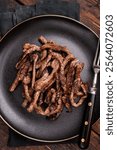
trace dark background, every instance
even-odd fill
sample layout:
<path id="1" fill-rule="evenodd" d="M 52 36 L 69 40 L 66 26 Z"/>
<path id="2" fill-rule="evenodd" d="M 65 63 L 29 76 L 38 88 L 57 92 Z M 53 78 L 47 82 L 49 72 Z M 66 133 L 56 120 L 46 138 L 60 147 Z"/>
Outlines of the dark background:
<path id="1" fill-rule="evenodd" d="M 100 32 L 99 27 L 100 23 L 99 18 L 100 11 L 99 0 L 78 0 L 78 1 L 80 5 L 80 21 L 87 25 L 89 27 L 93 30 L 99 35 Z M 8 128 L 2 120 L 0 118 L 0 150 L 80 150 L 77 144 L 55 144 L 39 146 L 33 146 L 21 147 L 11 148 L 7 147 L 8 133 Z M 88 149 L 86 150 L 99 150 L 100 145 L 99 143 L 100 137 L 99 139 L 100 134 L 99 127 L 99 119 L 93 126 L 92 128 L 90 144 Z M 3 3 L 5 3 L 7 8 L 9 9 L 11 8 L 15 8 L 18 2 L 19 3 L 22 5 L 32 5 L 39 1 L 40 0 L 0 0 L 0 4 Z M 70 1 L 72 0 L 68 0 L 66 1 Z"/>

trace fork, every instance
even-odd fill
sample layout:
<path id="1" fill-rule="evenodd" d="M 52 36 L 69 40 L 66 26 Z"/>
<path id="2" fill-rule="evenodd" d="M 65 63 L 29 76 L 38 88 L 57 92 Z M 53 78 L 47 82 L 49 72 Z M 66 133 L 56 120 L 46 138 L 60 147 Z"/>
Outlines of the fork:
<path id="1" fill-rule="evenodd" d="M 97 88 L 96 87 L 97 83 L 98 75 L 100 71 L 100 41 L 98 40 L 97 48 L 96 50 L 95 57 L 93 63 L 93 68 L 94 74 L 93 83 L 89 90 L 87 98 L 87 102 L 86 111 L 84 115 L 84 119 L 82 128 L 81 133 L 79 139 L 79 143 L 78 143 L 80 148 L 82 149 L 86 149 L 89 145 L 90 139 L 91 130 L 92 118 L 94 107 L 95 100 Z"/>

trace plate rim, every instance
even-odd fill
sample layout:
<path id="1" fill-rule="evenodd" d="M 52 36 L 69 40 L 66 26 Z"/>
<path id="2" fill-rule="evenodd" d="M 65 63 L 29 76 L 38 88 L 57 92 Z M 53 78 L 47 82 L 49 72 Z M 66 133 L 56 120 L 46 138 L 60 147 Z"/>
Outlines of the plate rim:
<path id="1" fill-rule="evenodd" d="M 0 40 L 0 44 L 6 36 L 16 28 L 20 25 L 24 23 L 37 18 L 50 17 L 56 17 L 70 20 L 83 26 L 89 30 L 98 38 L 99 38 L 98 34 L 89 27 L 83 23 L 77 20 L 67 16 L 59 15 L 50 14 L 46 15 L 40 15 L 29 18 L 23 21 L 22 21 L 7 31 L 4 35 Z M 55 143 L 67 141 L 75 138 L 79 136 L 79 134 L 77 134 L 74 136 L 68 137 L 70 138 L 65 138 L 58 140 L 43 140 L 36 138 L 32 137 L 22 133 L 16 129 L 14 129 L 16 128 L 11 126 L 13 125 L 9 125 L 11 124 L 7 122 L 4 117 L 0 114 L 0 117 L 5 124 L 14 131 L 20 135 L 31 140 L 40 142 L 49 143 Z"/>

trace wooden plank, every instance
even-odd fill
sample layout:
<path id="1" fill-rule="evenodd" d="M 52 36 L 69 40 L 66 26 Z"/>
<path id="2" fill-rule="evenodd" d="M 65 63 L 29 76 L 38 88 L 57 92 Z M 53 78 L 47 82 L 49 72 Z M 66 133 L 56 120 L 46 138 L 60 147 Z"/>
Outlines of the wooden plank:
<path id="1" fill-rule="evenodd" d="M 92 130 L 99 135 L 100 135 L 100 120 L 99 118 L 93 126 L 92 125 Z"/>
<path id="2" fill-rule="evenodd" d="M 100 136 L 99 136 L 94 132 L 92 130 L 91 135 L 90 144 L 88 149 L 86 150 L 100 150 Z"/>
<path id="3" fill-rule="evenodd" d="M 81 1 L 83 0 L 78 0 L 79 4 L 80 2 L 80 7 L 81 15 L 80 13 L 81 22 L 82 22 L 93 30 L 99 35 L 100 33 L 100 10 L 99 8 L 100 4 L 99 2 L 101 1 L 97 0 L 89 0 Z"/>
<path id="4" fill-rule="evenodd" d="M 7 147 L 2 147 L 0 150 L 50 150 L 45 146 L 28 146 L 16 147 L 12 147 L 12 148 L 5 146 Z"/>
<path id="5" fill-rule="evenodd" d="M 37 4 L 35 3 L 39 0 L 15 0 L 21 4 L 26 5 L 32 5 Z"/>
<path id="6" fill-rule="evenodd" d="M 1 150 L 1 147 L 5 147 L 3 146 L 7 145 L 8 135 L 8 128 L 6 124 L 1 120 L 1 117 L 0 119 L 0 150 Z"/>

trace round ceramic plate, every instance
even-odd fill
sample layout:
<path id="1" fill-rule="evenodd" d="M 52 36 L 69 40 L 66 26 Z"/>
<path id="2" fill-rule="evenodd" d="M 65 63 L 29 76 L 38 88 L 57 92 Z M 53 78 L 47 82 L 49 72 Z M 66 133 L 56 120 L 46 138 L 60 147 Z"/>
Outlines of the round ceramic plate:
<path id="1" fill-rule="evenodd" d="M 81 107 L 77 108 L 73 108 L 71 113 L 66 112 L 65 107 L 59 118 L 54 121 L 48 120 L 44 116 L 38 115 L 34 112 L 29 114 L 25 109 L 21 107 L 22 101 L 23 101 L 21 93 L 21 86 L 18 86 L 17 90 L 13 93 L 9 93 L 9 88 L 15 77 L 16 73 L 15 65 L 22 53 L 22 47 L 25 42 L 36 43 L 34 44 L 39 44 L 38 39 L 39 36 L 42 35 L 49 39 L 53 40 L 59 44 L 68 47 L 71 52 L 82 62 L 84 62 L 85 66 L 82 75 L 82 79 L 86 82 L 91 83 L 93 78 L 93 72 L 92 65 L 97 45 L 98 38 L 96 34 L 90 29 L 76 20 L 67 17 L 54 15 L 48 15 L 44 16 L 38 16 L 27 20 L 21 23 L 8 32 L 3 38 L 0 43 L 0 110 L 2 119 L 14 130 L 24 136 L 34 140 L 46 142 L 58 142 L 67 140 L 78 136 L 82 125 L 83 116 L 86 104 L 85 102 Z M 99 81 L 98 83 L 98 88 L 97 95 L 95 103 L 93 118 L 93 124 L 99 117 L 100 96 L 99 89 Z"/>

